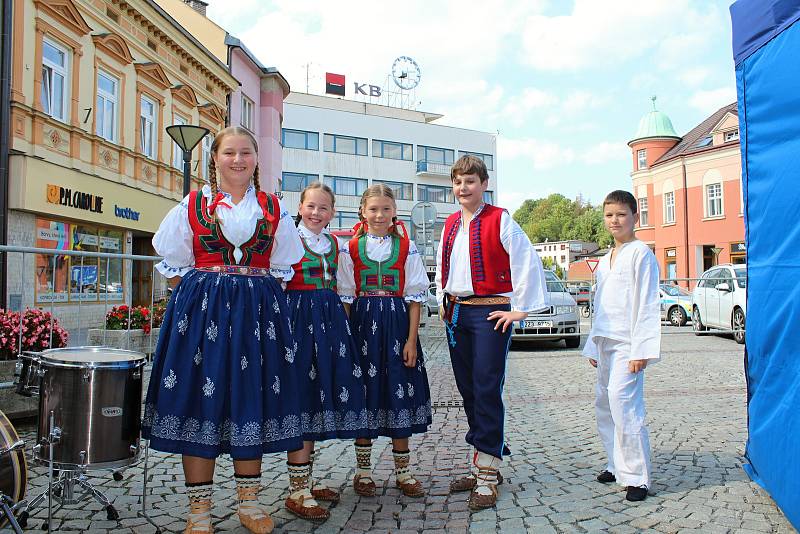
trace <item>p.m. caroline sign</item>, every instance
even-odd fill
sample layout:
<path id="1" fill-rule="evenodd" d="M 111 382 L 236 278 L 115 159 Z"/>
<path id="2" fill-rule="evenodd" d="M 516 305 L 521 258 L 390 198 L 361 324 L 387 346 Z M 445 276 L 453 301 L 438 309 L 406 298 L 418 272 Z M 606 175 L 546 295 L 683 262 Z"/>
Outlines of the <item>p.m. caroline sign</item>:
<path id="1" fill-rule="evenodd" d="M 48 184 L 47 189 L 47 201 L 51 203 L 92 212 L 97 213 L 103 213 L 103 197 L 63 187 L 56 185 Z"/>

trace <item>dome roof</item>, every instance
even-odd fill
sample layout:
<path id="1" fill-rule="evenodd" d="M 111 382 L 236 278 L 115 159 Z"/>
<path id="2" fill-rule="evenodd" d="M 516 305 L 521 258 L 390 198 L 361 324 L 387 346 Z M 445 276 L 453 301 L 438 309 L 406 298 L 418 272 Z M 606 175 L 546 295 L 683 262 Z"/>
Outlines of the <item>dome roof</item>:
<path id="1" fill-rule="evenodd" d="M 681 139 L 675 131 L 671 121 L 667 115 L 657 110 L 655 106 L 656 97 L 652 97 L 653 105 L 653 110 L 644 115 L 641 119 L 636 133 L 632 141 L 650 138 L 668 138 Z"/>

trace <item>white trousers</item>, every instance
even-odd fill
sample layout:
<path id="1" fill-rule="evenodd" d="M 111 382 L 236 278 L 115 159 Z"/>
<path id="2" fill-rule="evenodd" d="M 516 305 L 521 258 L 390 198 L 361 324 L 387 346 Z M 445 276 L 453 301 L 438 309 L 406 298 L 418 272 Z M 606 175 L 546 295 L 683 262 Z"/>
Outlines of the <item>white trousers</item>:
<path id="1" fill-rule="evenodd" d="M 643 486 L 650 487 L 650 473 L 651 469 L 649 436 L 645 423 L 646 414 L 644 399 L 644 372 L 632 373 L 628 370 L 630 347 L 628 343 L 599 337 L 596 341 L 598 349 L 597 381 L 595 406 L 598 430 L 608 457 L 607 470 L 615 475 L 617 482 L 623 486 Z"/>

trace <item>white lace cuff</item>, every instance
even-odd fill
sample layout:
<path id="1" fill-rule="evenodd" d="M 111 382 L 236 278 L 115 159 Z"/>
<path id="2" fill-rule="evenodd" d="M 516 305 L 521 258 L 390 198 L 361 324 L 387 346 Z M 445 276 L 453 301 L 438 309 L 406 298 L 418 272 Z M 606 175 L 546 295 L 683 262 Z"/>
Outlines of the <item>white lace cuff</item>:
<path id="1" fill-rule="evenodd" d="M 194 270 L 194 266 L 174 267 L 170 265 L 163 260 L 155 265 L 156 270 L 160 273 L 167 278 L 172 278 L 176 276 L 184 277 L 189 271 Z"/>
<path id="2" fill-rule="evenodd" d="M 355 299 L 355 295 L 342 295 L 340 294 L 339 296 L 342 303 L 351 304 L 353 303 Z"/>
<path id="3" fill-rule="evenodd" d="M 418 293 L 406 295 L 404 297 L 405 302 L 415 302 L 424 303 L 427 299 L 426 292 L 428 291 L 424 290 Z"/>

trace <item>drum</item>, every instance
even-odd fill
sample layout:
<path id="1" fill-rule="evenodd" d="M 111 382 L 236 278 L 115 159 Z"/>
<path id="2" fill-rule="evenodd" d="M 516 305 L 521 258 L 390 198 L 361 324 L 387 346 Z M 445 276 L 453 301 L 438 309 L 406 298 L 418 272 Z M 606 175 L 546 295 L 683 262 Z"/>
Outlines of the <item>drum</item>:
<path id="1" fill-rule="evenodd" d="M 37 441 L 41 446 L 34 451 L 35 459 L 44 462 L 49 462 L 49 450 L 52 445 L 54 467 L 65 470 L 100 469 L 114 469 L 130 465 L 138 460 L 141 423 L 142 378 L 145 355 L 138 352 L 101 347 L 75 347 L 71 348 L 45 350 L 41 353 L 40 370 L 41 378 L 38 415 Z M 51 446 L 46 441 L 51 434 L 50 418 L 53 411 L 56 440 Z"/>
<path id="2" fill-rule="evenodd" d="M 38 372 L 40 365 L 40 357 L 41 353 L 35 352 L 23 351 L 18 357 L 18 359 L 15 370 L 15 375 L 16 393 L 27 397 L 39 395 L 39 385 L 40 377 Z"/>
<path id="3" fill-rule="evenodd" d="M 22 500 L 25 494 L 27 481 L 27 467 L 24 450 L 19 448 L 10 452 L 0 452 L 0 492 L 10 498 L 16 503 Z M 0 451 L 6 451 L 18 442 L 19 438 L 13 426 L 0 410 Z M 7 521 L 4 516 L 0 515 L 0 529 Z"/>

